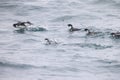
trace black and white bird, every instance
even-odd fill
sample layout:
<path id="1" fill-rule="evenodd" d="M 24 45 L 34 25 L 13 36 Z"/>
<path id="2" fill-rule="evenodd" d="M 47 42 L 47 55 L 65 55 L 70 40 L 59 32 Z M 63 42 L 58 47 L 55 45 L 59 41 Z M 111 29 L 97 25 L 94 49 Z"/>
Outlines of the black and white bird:
<path id="1" fill-rule="evenodd" d="M 69 31 L 72 32 L 76 31 L 80 31 L 82 29 L 76 28 L 74 28 L 72 24 L 68 24 L 68 27 L 70 27 Z"/>
<path id="2" fill-rule="evenodd" d="M 87 35 L 94 35 L 99 33 L 100 32 L 96 32 L 90 31 L 90 30 L 86 28 L 86 29 L 83 30 L 87 32 Z"/>
<path id="3" fill-rule="evenodd" d="M 47 45 L 58 44 L 56 41 L 53 41 L 47 38 L 45 38 L 46 42 Z"/>
<path id="4" fill-rule="evenodd" d="M 120 32 L 115 32 L 117 33 L 111 33 L 111 36 L 114 38 L 120 38 Z"/>
<path id="5" fill-rule="evenodd" d="M 29 25 L 34 25 L 30 22 L 29 21 L 25 22 L 22 22 L 20 21 L 18 22 L 14 24 L 13 23 L 13 27 L 21 29 L 27 29 L 28 24 Z"/>

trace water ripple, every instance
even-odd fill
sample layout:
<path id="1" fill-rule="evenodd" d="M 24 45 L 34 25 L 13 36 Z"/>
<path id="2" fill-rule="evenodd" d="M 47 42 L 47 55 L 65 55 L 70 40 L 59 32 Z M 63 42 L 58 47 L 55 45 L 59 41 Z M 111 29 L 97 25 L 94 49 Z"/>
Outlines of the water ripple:
<path id="1" fill-rule="evenodd" d="M 63 45 L 74 46 L 78 46 L 83 48 L 87 48 L 100 49 L 105 49 L 113 47 L 111 46 L 107 46 L 98 44 L 88 43 L 75 43 L 71 44 L 65 44 Z"/>
<path id="2" fill-rule="evenodd" d="M 35 66 L 27 64 L 18 64 L 7 62 L 1 62 L 0 60 L 0 66 L 2 67 L 6 67 L 10 68 L 8 67 L 13 68 L 25 69 L 32 68 L 37 68 Z"/>

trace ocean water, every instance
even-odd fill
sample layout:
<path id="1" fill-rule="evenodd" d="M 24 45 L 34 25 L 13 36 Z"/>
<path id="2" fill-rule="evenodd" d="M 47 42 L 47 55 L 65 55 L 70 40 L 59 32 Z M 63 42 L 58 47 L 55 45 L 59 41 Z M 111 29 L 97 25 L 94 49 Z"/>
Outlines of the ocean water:
<path id="1" fill-rule="evenodd" d="M 0 80 L 119 80 L 120 74 L 120 39 L 111 38 L 110 33 L 115 32 L 120 30 L 120 0 L 0 0 L 0 57 Z M 25 31 L 25 33 L 21 33 L 15 32 L 15 28 L 12 25 L 18 21 L 30 21 L 34 24 L 33 27 L 39 26 L 48 30 L 46 31 Z M 69 27 L 66 25 L 70 23 L 77 28 L 90 28 L 91 30 L 103 32 L 99 35 L 87 36 L 85 31 L 81 31 L 72 33 L 68 32 Z M 52 40 L 56 40 L 59 43 L 57 44 L 46 45 L 45 37 Z"/>

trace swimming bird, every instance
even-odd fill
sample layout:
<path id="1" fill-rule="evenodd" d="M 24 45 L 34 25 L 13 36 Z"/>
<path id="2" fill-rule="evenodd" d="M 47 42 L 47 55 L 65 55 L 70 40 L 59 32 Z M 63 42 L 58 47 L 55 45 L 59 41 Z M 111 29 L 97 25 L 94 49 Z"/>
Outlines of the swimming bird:
<path id="1" fill-rule="evenodd" d="M 112 37 L 116 38 L 120 38 L 120 32 L 115 32 L 117 33 L 111 33 Z"/>
<path id="2" fill-rule="evenodd" d="M 69 31 L 71 32 L 76 31 L 80 31 L 82 29 L 74 28 L 72 24 L 68 24 L 68 27 L 70 27 Z"/>
<path id="3" fill-rule="evenodd" d="M 88 29 L 87 28 L 83 30 L 87 32 L 87 35 L 94 35 L 98 33 L 99 32 L 92 32 Z"/>
<path id="4" fill-rule="evenodd" d="M 34 32 L 39 31 L 47 31 L 47 29 L 42 27 L 37 26 L 39 27 L 30 26 L 34 24 L 29 21 L 23 22 L 20 21 L 18 22 L 14 24 L 13 23 L 13 27 L 14 27 L 19 30 L 15 30 L 15 32 L 19 32 L 20 33 L 21 32 L 30 31 Z"/>
<path id="5" fill-rule="evenodd" d="M 27 25 L 32 25 L 32 23 L 28 21 L 26 22 L 22 22 L 20 21 L 18 22 L 12 25 L 14 26 L 13 27 L 22 29 L 20 28 L 25 29 L 27 28 Z"/>
<path id="6" fill-rule="evenodd" d="M 24 22 L 30 25 L 32 25 L 34 24 L 29 21 L 26 21 L 28 22 Z"/>
<path id="7" fill-rule="evenodd" d="M 47 38 L 44 39 L 48 42 L 46 44 L 50 45 L 51 44 L 59 44 L 55 41 L 50 40 Z"/>

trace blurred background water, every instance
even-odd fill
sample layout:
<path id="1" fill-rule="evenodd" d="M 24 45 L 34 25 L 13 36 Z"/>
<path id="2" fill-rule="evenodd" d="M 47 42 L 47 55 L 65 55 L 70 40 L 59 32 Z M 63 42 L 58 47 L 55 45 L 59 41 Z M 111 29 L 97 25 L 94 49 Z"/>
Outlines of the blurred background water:
<path id="1" fill-rule="evenodd" d="M 119 80 L 120 72 L 120 39 L 112 39 L 109 34 L 109 32 L 114 32 L 120 30 L 120 0 L 0 0 L 0 57 L 0 80 Z M 37 32 L 31 32 L 27 31 L 23 34 L 18 33 L 14 33 L 14 29 L 12 25 L 18 21 L 31 21 L 36 26 L 40 26 L 45 28 L 49 31 Z M 95 36 L 86 36 L 85 32 L 80 32 L 70 33 L 69 34 L 67 24 L 70 23 L 79 28 L 86 28 L 86 27 L 103 32 L 103 35 Z M 56 45 L 45 45 L 44 38 L 56 39 L 60 44 Z"/>

